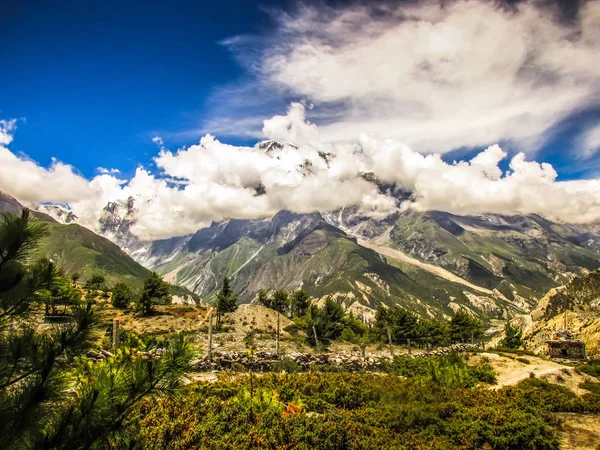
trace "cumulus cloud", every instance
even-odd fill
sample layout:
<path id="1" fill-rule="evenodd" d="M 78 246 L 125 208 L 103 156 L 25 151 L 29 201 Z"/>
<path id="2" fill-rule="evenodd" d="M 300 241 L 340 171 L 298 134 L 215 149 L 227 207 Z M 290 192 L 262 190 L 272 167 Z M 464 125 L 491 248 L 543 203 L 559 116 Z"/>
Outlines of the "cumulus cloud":
<path id="1" fill-rule="evenodd" d="M 305 117 L 305 105 L 302 103 L 294 102 L 289 107 L 286 115 L 277 115 L 263 122 L 263 135 L 275 140 L 285 142 L 291 142 L 297 145 L 301 145 L 319 142 L 319 133 L 316 125 L 307 121 Z"/>
<path id="2" fill-rule="evenodd" d="M 0 188 L 32 207 L 44 202 L 67 204 L 86 226 L 96 230 L 104 206 L 110 201 L 126 202 L 129 197 L 134 197 L 137 214 L 134 232 L 144 239 L 156 239 L 193 232 L 211 222 L 231 218 L 256 218 L 270 216 L 283 209 L 299 212 L 330 211 L 349 205 L 359 205 L 365 215 L 377 218 L 408 208 L 419 210 L 443 210 L 458 214 L 494 213 L 513 214 L 539 213 L 551 219 L 569 222 L 586 222 L 600 219 L 600 179 L 558 182 L 556 172 L 550 164 L 527 160 L 524 152 L 513 156 L 505 173 L 499 165 L 509 155 L 497 145 L 490 146 L 468 161 L 446 163 L 439 153 L 424 155 L 393 139 L 383 139 L 364 134 L 353 143 L 323 143 L 316 140 L 321 130 L 306 120 L 304 107 L 299 104 L 290 106 L 286 115 L 265 120 L 265 138 L 285 138 L 287 132 L 310 138 L 302 145 L 258 145 L 250 147 L 228 145 L 207 134 L 199 143 L 174 152 L 162 147 L 154 160 L 157 174 L 140 167 L 131 179 L 123 180 L 110 173 L 101 174 L 90 180 L 83 177 L 72 166 L 55 160 L 46 168 L 22 156 L 17 156 L 4 144 L 0 144 Z M 373 177 L 386 185 L 395 185 L 413 195 L 401 205 L 391 192 L 382 193 L 376 184 L 366 180 Z M 0 134 L 4 142 L 11 142 L 15 122 L 0 122 Z"/>
<path id="3" fill-rule="evenodd" d="M 511 158 L 508 172 L 502 173 L 498 163 L 508 155 L 497 145 L 490 146 L 469 161 L 462 161 L 452 164 L 445 163 L 439 154 L 422 155 L 393 140 L 380 140 L 363 135 L 361 142 L 365 154 L 373 160 L 374 171 L 383 180 L 396 183 L 413 193 L 413 199 L 405 206 L 418 210 L 441 210 L 459 214 L 497 213 L 504 214 L 523 214 L 536 213 L 555 220 L 582 223 L 600 219 L 600 179 L 556 182 L 557 174 L 551 164 L 527 161 L 524 153 L 520 153 Z"/>
<path id="4" fill-rule="evenodd" d="M 549 138 L 558 122 L 583 109 L 600 103 L 600 0 L 586 1 L 575 20 L 566 23 L 559 21 L 557 11 L 550 8 L 539 9 L 534 2 L 520 2 L 511 8 L 499 7 L 497 2 L 457 0 L 452 2 L 427 1 L 403 3 L 399 6 L 302 7 L 294 14 L 278 14 L 275 32 L 259 41 L 255 36 L 225 41 L 234 52 L 248 54 L 244 41 L 251 45 L 262 42 L 263 52 L 249 60 L 239 57 L 255 75 L 260 86 L 288 97 L 305 99 L 314 105 L 314 113 L 319 115 L 320 137 L 326 141 L 353 140 L 360 133 L 396 139 L 421 152 L 444 152 L 460 147 L 482 147 L 506 140 L 523 151 L 535 150 Z M 290 127 L 288 135 L 297 132 Z"/>

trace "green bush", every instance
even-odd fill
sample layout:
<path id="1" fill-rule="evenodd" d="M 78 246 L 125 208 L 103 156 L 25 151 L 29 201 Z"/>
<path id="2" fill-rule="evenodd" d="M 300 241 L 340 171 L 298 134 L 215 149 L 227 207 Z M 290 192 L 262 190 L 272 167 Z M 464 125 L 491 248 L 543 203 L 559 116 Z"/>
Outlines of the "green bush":
<path id="1" fill-rule="evenodd" d="M 298 373 L 302 371 L 302 367 L 290 358 L 283 357 L 278 361 L 272 364 L 271 370 L 275 372 Z"/>
<path id="2" fill-rule="evenodd" d="M 527 380 L 519 385 L 504 388 L 497 391 L 444 385 L 432 381 L 431 375 L 404 378 L 391 374 L 305 373 L 291 375 L 266 374 L 253 380 L 252 393 L 248 375 L 212 383 L 198 383 L 189 387 L 186 395 L 163 399 L 157 403 L 146 403 L 130 421 L 131 438 L 143 446 L 170 449 L 217 448 L 371 449 L 390 448 L 430 448 L 559 449 L 559 441 L 554 427 L 558 424 L 551 412 L 577 408 L 577 395 L 539 380 Z M 462 367 L 460 362 L 450 363 L 446 360 L 433 366 L 448 373 Z M 417 361 L 413 367 L 426 367 Z"/>
<path id="3" fill-rule="evenodd" d="M 446 386 L 460 386 L 465 387 L 474 386 L 478 382 L 482 382 L 492 384 L 496 383 L 496 375 L 491 366 L 487 363 L 471 366 L 467 365 L 464 357 L 457 353 L 453 353 L 446 356 L 431 358 L 414 358 L 403 356 L 396 357 L 391 363 L 384 367 L 385 372 L 409 378 L 420 378 L 430 380 L 438 384 Z"/>
<path id="4" fill-rule="evenodd" d="M 577 365 L 576 368 L 580 371 L 589 375 L 597 377 L 600 377 L 600 359 L 591 359 L 593 360 L 589 360 L 586 364 Z"/>
<path id="5" fill-rule="evenodd" d="M 471 375 L 479 381 L 489 384 L 495 384 L 497 378 L 495 372 L 491 366 L 491 365 L 487 363 L 482 364 L 468 367 L 468 370 Z"/>
<path id="6" fill-rule="evenodd" d="M 131 302 L 135 301 L 135 296 L 132 290 L 129 285 L 123 282 L 117 282 L 112 289 L 112 295 L 111 302 L 114 307 L 123 309 L 128 307 Z"/>
<path id="7" fill-rule="evenodd" d="M 600 396 L 600 383 L 596 382 L 587 381 L 579 384 L 579 388 L 585 389 L 596 395 Z"/>

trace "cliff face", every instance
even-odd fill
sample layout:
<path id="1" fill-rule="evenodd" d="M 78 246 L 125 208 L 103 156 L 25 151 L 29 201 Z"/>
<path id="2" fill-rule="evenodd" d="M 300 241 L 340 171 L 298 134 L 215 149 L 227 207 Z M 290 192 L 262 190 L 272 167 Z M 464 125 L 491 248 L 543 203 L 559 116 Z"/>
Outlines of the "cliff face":
<path id="1" fill-rule="evenodd" d="M 553 338 L 555 332 L 566 327 L 576 339 L 584 340 L 588 357 L 600 357 L 600 271 L 595 271 L 584 276 L 575 278 L 566 285 L 552 290 L 540 300 L 538 307 L 531 313 L 532 323 L 526 337 L 526 348 L 542 353 L 546 351 L 545 341 Z"/>

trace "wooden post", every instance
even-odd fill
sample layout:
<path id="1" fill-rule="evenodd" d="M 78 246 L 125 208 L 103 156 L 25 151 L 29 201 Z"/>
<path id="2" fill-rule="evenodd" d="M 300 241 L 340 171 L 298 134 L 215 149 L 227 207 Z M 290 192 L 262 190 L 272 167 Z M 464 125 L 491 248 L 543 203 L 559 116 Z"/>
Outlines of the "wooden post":
<path id="1" fill-rule="evenodd" d="M 410 355 L 411 353 L 411 343 L 410 339 L 407 339 L 408 354 Z"/>
<path id="2" fill-rule="evenodd" d="M 312 327 L 315 341 L 315 345 L 318 350 L 319 343 L 316 331 L 314 324 Z"/>
<path id="3" fill-rule="evenodd" d="M 394 356 L 392 344 L 392 340 L 390 327 L 388 326 L 387 330 L 388 336 L 388 340 L 390 352 L 391 357 L 392 356 Z"/>
<path id="4" fill-rule="evenodd" d="M 212 323 L 213 311 L 212 307 L 209 311 L 208 316 L 209 321 L 208 338 L 208 354 L 209 360 L 212 360 Z"/>
<path id="5" fill-rule="evenodd" d="M 279 358 L 280 354 L 280 316 L 279 312 L 276 312 L 277 316 L 277 324 L 276 343 L 276 350 L 277 358 Z"/>
<path id="6" fill-rule="evenodd" d="M 113 350 L 117 350 L 119 347 L 120 342 L 119 329 L 119 320 L 117 319 L 113 319 L 112 340 L 112 346 Z"/>

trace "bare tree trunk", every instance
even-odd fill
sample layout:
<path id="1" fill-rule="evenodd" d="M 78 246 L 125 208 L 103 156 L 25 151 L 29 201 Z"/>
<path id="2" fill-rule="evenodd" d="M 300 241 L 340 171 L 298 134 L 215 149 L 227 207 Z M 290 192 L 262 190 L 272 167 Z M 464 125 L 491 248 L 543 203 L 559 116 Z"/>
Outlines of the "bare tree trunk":
<path id="1" fill-rule="evenodd" d="M 392 344 L 391 329 L 390 331 L 389 325 L 387 329 L 388 336 L 388 340 L 390 352 L 391 357 L 392 356 L 394 356 Z"/>
<path id="2" fill-rule="evenodd" d="M 314 324 L 312 327 L 315 341 L 315 346 L 318 350 L 319 343 L 316 331 Z"/>
<path id="3" fill-rule="evenodd" d="M 213 311 L 212 307 L 209 311 L 208 316 L 209 321 L 208 338 L 208 354 L 209 360 L 212 360 L 212 323 Z"/>
<path id="4" fill-rule="evenodd" d="M 411 353 L 411 343 L 410 339 L 407 339 L 408 354 L 410 355 Z"/>
<path id="5" fill-rule="evenodd" d="M 120 342 L 119 327 L 119 320 L 117 319 L 113 319 L 112 340 L 112 349 L 116 351 L 119 347 Z"/>
<path id="6" fill-rule="evenodd" d="M 280 356 L 280 315 L 281 314 L 277 313 L 277 324 L 276 343 L 276 350 L 277 358 L 281 357 Z"/>

